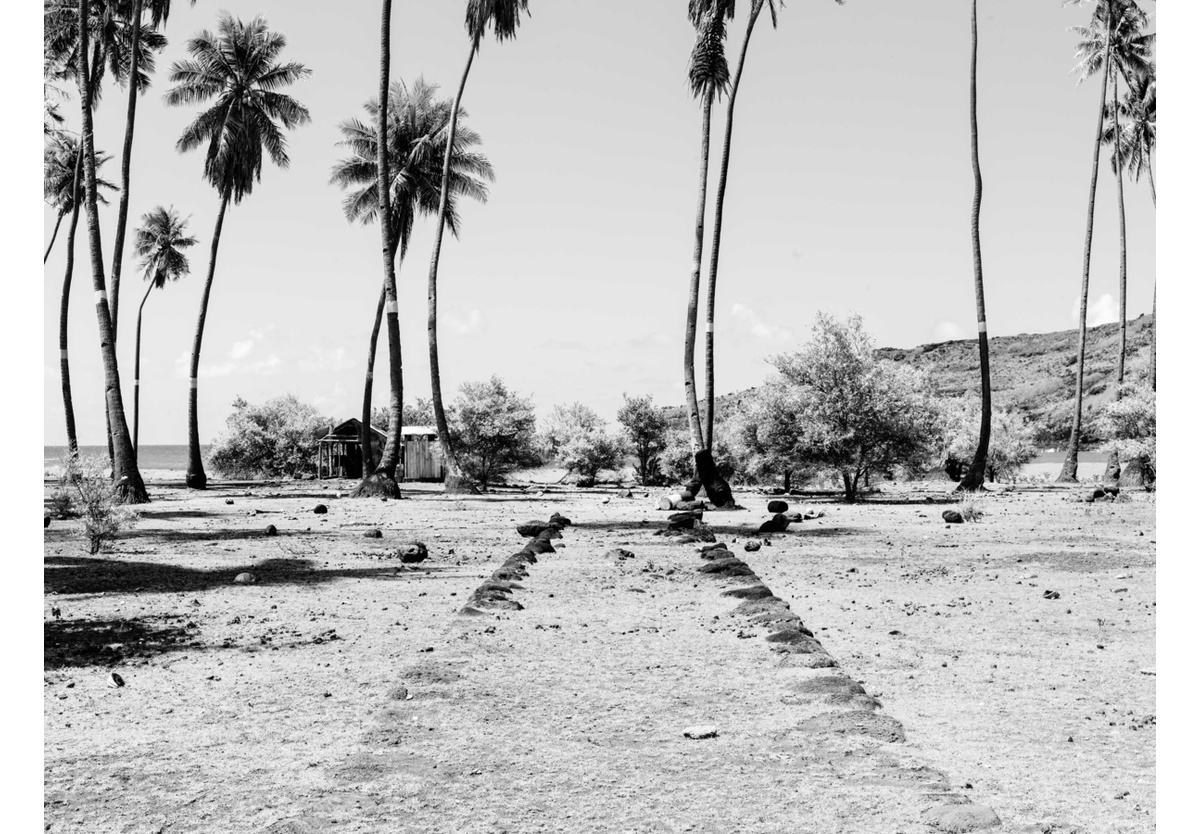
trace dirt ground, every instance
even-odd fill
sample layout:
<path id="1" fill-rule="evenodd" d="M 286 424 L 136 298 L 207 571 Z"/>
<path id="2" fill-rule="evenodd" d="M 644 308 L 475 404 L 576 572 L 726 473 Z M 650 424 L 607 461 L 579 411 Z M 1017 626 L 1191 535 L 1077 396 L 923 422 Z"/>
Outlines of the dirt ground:
<path id="1" fill-rule="evenodd" d="M 78 521 L 54 521 L 45 532 L 45 824 L 51 832 L 821 832 L 917 832 L 966 830 L 1000 820 L 991 832 L 1149 832 L 1155 829 L 1155 503 L 1144 493 L 1115 503 L 1081 503 L 1062 490 L 1007 491 L 979 499 L 985 516 L 973 524 L 944 525 L 945 485 L 903 485 L 859 506 L 792 496 L 791 509 L 824 511 L 748 553 L 742 547 L 768 515 L 763 494 L 739 492 L 745 511 L 706 513 L 708 526 L 811 630 L 824 652 L 769 641 L 770 626 L 747 616 L 742 597 L 754 577 L 715 578 L 694 544 L 654 534 L 667 524 L 651 493 L 549 488 L 465 498 L 441 496 L 439 487 L 409 484 L 403 501 L 349 500 L 349 482 L 220 485 L 199 494 L 157 483 L 139 521 L 104 554 L 88 557 Z M 574 521 L 511 592 L 523 609 L 460 615 L 472 592 L 525 543 L 514 526 L 558 511 Z M 404 565 L 397 549 L 415 539 L 429 546 L 425 563 Z M 715 738 L 686 738 L 695 727 L 715 728 Z"/>

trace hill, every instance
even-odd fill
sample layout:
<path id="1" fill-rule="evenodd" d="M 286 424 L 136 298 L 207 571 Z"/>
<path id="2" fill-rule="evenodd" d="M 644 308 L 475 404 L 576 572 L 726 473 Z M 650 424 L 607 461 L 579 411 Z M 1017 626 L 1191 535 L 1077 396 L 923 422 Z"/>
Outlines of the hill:
<path id="1" fill-rule="evenodd" d="M 997 407 L 1020 412 L 1036 429 L 1038 443 L 1045 446 L 1063 445 L 1069 437 L 1076 376 L 1077 329 L 1049 333 L 994 337 L 989 338 L 993 400 Z M 876 356 L 904 363 L 924 372 L 939 395 L 952 398 L 979 391 L 978 343 L 974 338 L 922 345 L 912 348 L 877 348 Z M 1089 436 L 1090 417 L 1114 398 L 1119 329 L 1117 322 L 1089 328 L 1084 381 L 1084 443 L 1096 440 Z M 1127 379 L 1133 369 L 1149 363 L 1154 316 L 1144 314 L 1128 323 L 1126 371 Z M 753 388 L 717 397 L 717 414 L 737 409 L 744 398 L 753 392 Z M 683 405 L 664 409 L 672 426 L 686 427 L 686 411 Z"/>

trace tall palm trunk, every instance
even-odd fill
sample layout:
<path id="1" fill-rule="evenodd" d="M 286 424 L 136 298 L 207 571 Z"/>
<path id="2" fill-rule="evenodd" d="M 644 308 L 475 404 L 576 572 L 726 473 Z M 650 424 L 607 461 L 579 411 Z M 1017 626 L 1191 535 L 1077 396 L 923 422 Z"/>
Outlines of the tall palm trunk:
<path id="1" fill-rule="evenodd" d="M 44 260 L 44 264 L 47 262 L 58 234 L 61 223 L 66 212 L 66 208 L 61 208 L 58 213 L 50 241 L 45 251 Z"/>
<path id="2" fill-rule="evenodd" d="M 72 397 L 68 353 L 68 336 L 69 302 L 74 263 L 75 243 L 82 198 L 82 170 L 83 160 L 82 148 L 77 156 L 73 192 L 73 207 L 67 235 L 67 257 L 61 297 L 59 329 L 60 369 L 61 383 L 69 454 L 73 457 L 78 454 L 78 444 Z"/>
<path id="3" fill-rule="evenodd" d="M 989 356 L 979 224 L 983 187 L 979 159 L 977 109 L 977 60 L 978 44 L 977 21 L 977 0 L 973 0 L 971 24 L 972 34 L 972 49 L 970 79 L 970 116 L 972 165 L 974 181 L 974 194 L 971 221 L 975 293 L 976 298 L 981 384 L 981 420 L 978 445 L 971 465 L 958 490 L 974 491 L 980 489 L 985 481 L 991 426 L 991 393 Z"/>
<path id="4" fill-rule="evenodd" d="M 710 257 L 706 325 L 706 413 L 705 436 L 710 451 L 715 443 L 715 382 L 714 347 L 715 301 L 723 217 L 723 210 L 729 169 L 735 102 L 751 35 L 763 5 L 763 0 L 755 0 L 751 8 L 737 66 L 730 87 L 722 156 L 714 208 L 712 244 Z"/>
<path id="5" fill-rule="evenodd" d="M 88 230 L 95 304 L 100 335 L 101 351 L 104 368 L 107 411 L 111 428 L 109 437 L 112 444 L 114 490 L 118 500 L 127 503 L 143 503 L 149 500 L 142 478 L 138 470 L 124 413 L 116 354 L 104 276 L 97 204 L 96 165 L 93 130 L 92 106 L 92 92 L 86 60 L 88 36 L 87 0 L 79 0 L 79 59 L 83 64 L 78 73 L 81 101 L 82 123 L 83 166 L 85 186 L 85 207 L 88 217 Z"/>
<path id="6" fill-rule="evenodd" d="M 402 360 L 398 321 L 398 308 L 395 266 L 393 258 L 387 124 L 390 63 L 390 26 L 391 0 L 381 0 L 380 102 L 377 127 L 377 187 L 384 273 L 384 290 L 391 387 L 389 425 L 385 446 L 376 469 L 357 486 L 352 494 L 356 496 L 380 495 L 401 498 L 396 476 L 402 441 Z"/>
<path id="7" fill-rule="evenodd" d="M 448 493 L 473 492 L 478 490 L 463 474 L 451 441 L 442 395 L 437 337 L 437 275 L 447 210 L 452 155 L 461 100 L 474 57 L 479 47 L 479 38 L 474 38 L 451 110 L 442 174 L 438 216 L 435 228 L 435 237 L 428 278 L 427 301 L 427 326 L 431 381 L 431 398 L 439 439 L 444 456 L 445 474 L 444 490 Z"/>
<path id="8" fill-rule="evenodd" d="M 136 81 L 137 77 L 143 0 L 133 0 L 131 16 L 129 86 L 127 113 L 121 165 L 121 188 L 115 234 L 110 293 L 111 299 L 113 335 L 116 340 L 118 332 L 119 293 L 123 259 L 123 251 L 128 217 L 131 157 L 138 89 Z"/>
<path id="9" fill-rule="evenodd" d="M 1147 168 L 1152 198 L 1152 204 L 1156 207 L 1156 192 L 1152 164 L 1147 153 Z"/>
<path id="10" fill-rule="evenodd" d="M 688 410 L 692 449 L 695 458 L 697 478 L 703 486 L 708 499 L 717 507 L 733 504 L 732 494 L 727 483 L 718 473 L 701 425 L 695 383 L 695 348 L 704 229 L 712 107 L 714 94 L 711 90 L 705 93 L 702 122 L 701 167 L 696 217 L 696 231 L 685 335 L 684 366 L 684 387 Z"/>
<path id="11" fill-rule="evenodd" d="M 143 309 L 151 291 L 154 287 L 154 282 L 150 281 L 139 307 L 136 326 L 135 345 L 134 394 L 134 416 L 133 445 L 136 460 L 139 448 L 139 429 L 140 423 L 139 418 L 140 412 L 139 408 L 140 398 L 140 351 L 141 329 Z"/>
<path id="12" fill-rule="evenodd" d="M 360 425 L 360 444 L 362 451 L 362 464 L 364 473 L 375 470 L 375 463 L 371 432 L 371 417 L 373 390 L 373 377 L 379 333 L 381 328 L 386 302 L 386 287 L 381 284 L 378 303 L 369 342 Z"/>
<path id="13" fill-rule="evenodd" d="M 1126 219 L 1123 192 L 1123 168 L 1121 159 L 1118 92 L 1118 80 L 1114 77 L 1112 83 L 1114 152 L 1116 164 L 1116 174 L 1118 194 L 1119 231 L 1120 239 L 1120 265 L 1119 269 L 1120 287 L 1119 313 L 1120 317 L 1120 331 L 1117 382 L 1117 398 L 1121 397 L 1120 385 L 1124 382 L 1127 334 L 1127 268 Z"/>
<path id="14" fill-rule="evenodd" d="M 1082 275 L 1076 390 L 1072 427 L 1063 466 L 1056 482 L 1063 483 L 1077 483 L 1078 456 L 1082 426 L 1082 416 L 1085 354 L 1086 348 L 1086 324 L 1090 262 L 1096 190 L 1098 176 L 1101 142 L 1104 120 L 1104 107 L 1106 98 L 1111 46 L 1111 30 L 1106 39 L 1104 68 L 1101 75 L 1101 91 L 1091 176 L 1085 236 L 1084 257 Z"/>
<path id="15" fill-rule="evenodd" d="M 189 441 L 189 460 L 185 481 L 190 489 L 206 489 L 207 479 L 202 462 L 198 428 L 198 372 L 203 334 L 224 218 L 231 194 L 231 188 L 226 186 L 223 192 L 211 242 L 209 267 L 202 295 L 190 362 L 188 419 Z"/>
<path id="16" fill-rule="evenodd" d="M 1155 284 L 1152 305 L 1152 322 L 1151 343 L 1151 356 L 1150 371 L 1152 391 L 1156 391 L 1156 342 L 1157 326 L 1156 303 L 1156 281 Z"/>

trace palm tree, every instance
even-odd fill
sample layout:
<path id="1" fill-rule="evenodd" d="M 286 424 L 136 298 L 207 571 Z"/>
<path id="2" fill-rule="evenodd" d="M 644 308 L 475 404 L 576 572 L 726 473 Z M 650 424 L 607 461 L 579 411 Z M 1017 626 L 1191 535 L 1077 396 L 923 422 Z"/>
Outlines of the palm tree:
<path id="1" fill-rule="evenodd" d="M 972 46 L 970 77 L 970 107 L 971 153 L 974 182 L 974 194 L 971 219 L 971 227 L 981 380 L 981 420 L 978 444 L 972 463 L 957 489 L 965 491 L 976 491 L 984 486 L 991 427 L 991 392 L 989 356 L 979 224 L 982 195 L 982 181 L 979 158 L 977 108 L 977 55 L 978 51 L 977 0 L 972 0 L 971 22 Z"/>
<path id="2" fill-rule="evenodd" d="M 133 442 L 136 456 L 139 446 L 140 345 L 143 309 L 152 289 L 163 289 L 168 281 L 176 281 L 190 272 L 190 264 L 181 250 L 197 244 L 197 238 L 185 235 L 187 220 L 179 217 L 173 208 L 168 209 L 158 206 L 152 211 L 142 216 L 142 224 L 135 232 L 134 253 L 142 259 L 144 277 L 147 282 L 147 288 L 138 310 L 135 341 L 134 400 L 134 419 Z"/>
<path id="3" fill-rule="evenodd" d="M 148 86 L 148 79 L 146 85 L 129 83 L 125 133 L 121 161 L 121 194 L 118 206 L 110 287 L 114 336 L 118 333 L 119 292 L 128 214 L 131 160 L 135 121 L 137 96 Z M 150 12 L 152 29 L 156 30 L 168 19 L 172 0 L 133 0 L 125 21 L 129 29 L 130 57 L 129 75 L 140 75 L 143 69 L 139 64 L 141 44 L 146 37 L 157 32 L 144 33 L 142 29 L 143 8 Z M 144 69 L 153 70 L 152 63 Z M 136 417 L 135 413 L 135 448 L 136 444 Z M 193 7 L 196 0 L 190 0 Z"/>
<path id="4" fill-rule="evenodd" d="M 410 91 L 400 80 L 392 83 L 389 99 L 397 105 L 388 111 L 388 157 L 401 167 L 391 175 L 392 253 L 398 252 L 402 267 L 416 216 L 437 214 L 440 197 L 441 164 L 452 102 L 435 98 L 438 87 L 418 78 Z M 378 134 L 355 118 L 339 125 L 345 139 L 338 144 L 349 149 L 353 155 L 336 163 L 330 182 L 351 190 L 342 202 L 347 221 L 371 222 L 378 214 L 378 184 L 374 174 Z M 495 180 L 491 164 L 482 154 L 470 151 L 482 141 L 476 132 L 461 125 L 456 133 L 446 223 L 452 235 L 457 238 L 460 225 L 456 197 L 468 196 L 486 203 L 488 181 Z M 386 302 L 386 288 L 382 288 L 369 344 L 360 433 L 364 470 L 374 469 L 370 444 L 371 404 L 376 347 Z M 373 99 L 364 106 L 373 121 L 377 121 L 379 103 Z M 465 110 L 459 111 L 460 122 L 468 116 Z"/>
<path id="5" fill-rule="evenodd" d="M 1080 315 L 1075 406 L 1071 431 L 1063 466 L 1057 481 L 1065 483 L 1077 483 L 1078 454 L 1081 434 L 1088 289 L 1096 188 L 1109 78 L 1116 84 L 1115 72 L 1130 73 L 1139 69 L 1149 59 L 1139 44 L 1149 45 L 1139 31 L 1145 16 L 1133 0 L 1098 0 L 1089 26 L 1071 28 L 1083 37 L 1075 56 L 1081 60 L 1072 71 L 1081 74 L 1080 83 L 1099 71 L 1102 81 L 1094 150 L 1085 235 L 1084 260 L 1081 287 Z M 1124 283 L 1124 246 L 1122 233 L 1121 263 L 1122 287 Z"/>
<path id="6" fill-rule="evenodd" d="M 1102 141 L 1107 144 L 1119 143 L 1119 148 L 1115 145 L 1112 160 L 1114 174 L 1118 169 L 1118 165 L 1123 164 L 1137 183 L 1143 172 L 1147 173 L 1153 203 L 1156 205 L 1156 193 L 1152 163 L 1152 154 L 1156 146 L 1156 69 L 1151 63 L 1148 72 L 1141 75 L 1134 75 L 1128 79 L 1128 90 L 1116 108 L 1124 125 L 1117 130 L 1116 118 L 1105 129 Z"/>
<path id="7" fill-rule="evenodd" d="M 777 28 L 777 15 L 776 0 L 752 0 L 740 54 L 729 89 L 723 149 L 713 216 L 713 234 L 710 255 L 706 329 L 706 409 L 705 436 L 709 449 L 714 444 L 715 406 L 714 346 L 715 296 L 721 240 L 724 204 L 728 174 L 734 118 L 734 108 L 751 36 L 764 5 L 769 10 L 772 27 Z M 778 0 L 778 6 L 782 9 L 783 1 Z M 845 0 L 835 0 L 839 5 Z"/>
<path id="8" fill-rule="evenodd" d="M 45 252 L 44 263 L 48 260 L 63 218 L 67 213 L 76 213 L 79 205 L 75 198 L 76 172 L 82 162 L 79 152 L 80 142 L 73 134 L 60 131 L 53 137 L 44 150 L 44 201 L 57 209 L 56 221 L 51 240 Z M 98 188 L 111 191 L 117 188 L 112 183 L 98 177 L 97 182 Z M 110 159 L 109 155 L 97 152 L 97 171 Z M 107 200 L 102 193 L 96 196 L 100 203 L 107 204 Z"/>
<path id="9" fill-rule="evenodd" d="M 104 370 L 109 437 L 112 451 L 112 474 L 117 500 L 127 503 L 143 503 L 149 500 L 142 478 L 138 470 L 124 411 L 104 277 L 97 202 L 97 161 L 93 139 L 92 88 L 87 60 L 88 46 L 88 0 L 79 0 L 78 29 L 78 66 L 77 79 L 81 98 L 84 199 L 88 220 L 88 230 L 94 292 Z"/>
<path id="10" fill-rule="evenodd" d="M 706 200 L 712 103 L 714 99 L 728 88 L 729 74 L 724 52 L 727 19 L 733 15 L 733 0 L 690 0 L 688 13 L 698 34 L 689 65 L 689 82 L 692 94 L 702 100 L 702 131 L 699 194 L 697 202 L 693 262 L 685 332 L 684 367 L 684 385 L 693 453 L 696 460 L 696 474 L 710 501 L 717 507 L 733 504 L 731 489 L 717 471 L 708 442 L 701 425 L 695 383 L 694 361 Z"/>
<path id="11" fill-rule="evenodd" d="M 207 481 L 202 462 L 199 443 L 197 378 L 204 327 L 224 218 L 230 199 L 237 206 L 261 179 L 264 149 L 274 164 L 284 169 L 290 164 L 281 127 L 291 129 L 311 121 L 306 107 L 278 90 L 312 74 L 298 62 L 279 63 L 275 61 L 287 43 L 283 35 L 270 31 L 261 15 L 246 23 L 223 12 L 219 17 L 217 33 L 201 31 L 186 44 L 192 59 L 175 62 L 169 76 L 174 85 L 164 96 L 168 106 L 202 104 L 216 98 L 212 106 L 202 111 L 185 129 L 175 146 L 181 154 L 207 144 L 203 175 L 221 197 L 211 245 L 210 258 L 192 350 L 189 380 L 189 460 L 186 481 L 189 488 L 205 489 Z"/>
<path id="12" fill-rule="evenodd" d="M 490 24 L 498 42 L 515 37 L 522 11 L 528 13 L 528 0 L 468 0 L 465 24 L 471 43 L 469 53 L 451 111 L 442 172 L 438 216 L 428 278 L 428 313 L 427 324 L 431 380 L 431 397 L 439 438 L 446 459 L 445 492 L 476 491 L 475 486 L 464 477 L 452 444 L 442 396 L 437 337 L 437 275 L 450 190 L 451 154 L 455 145 L 455 136 L 460 105 L 473 59 Z"/>

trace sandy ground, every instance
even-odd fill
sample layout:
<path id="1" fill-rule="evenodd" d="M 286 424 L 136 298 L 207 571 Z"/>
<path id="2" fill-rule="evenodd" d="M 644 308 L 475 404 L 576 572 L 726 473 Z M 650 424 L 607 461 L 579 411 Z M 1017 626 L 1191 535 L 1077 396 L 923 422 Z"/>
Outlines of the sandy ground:
<path id="1" fill-rule="evenodd" d="M 976 524 L 943 525 L 944 491 L 910 485 L 858 506 L 791 497 L 792 507 L 825 511 L 748 554 L 741 546 L 766 517 L 766 496 L 739 493 L 745 512 L 707 513 L 710 528 L 805 622 L 836 666 L 812 669 L 814 655 L 784 654 L 726 593 L 751 580 L 704 575 L 698 547 L 654 535 L 666 520 L 641 493 L 555 489 L 460 499 L 414 484 L 403 501 L 337 499 L 350 483 L 220 486 L 199 494 L 157 483 L 135 526 L 99 557 L 87 557 L 77 521 L 53 522 L 45 534 L 45 822 L 53 832 L 773 832 L 922 832 L 999 819 L 998 832 L 1144 832 L 1155 827 L 1155 504 L 1146 494 L 1116 503 L 1077 503 L 1072 492 L 1028 490 L 989 495 Z M 524 609 L 458 614 L 475 588 L 524 544 L 514 525 L 557 511 L 575 521 L 511 593 Z M 396 549 L 414 538 L 428 545 L 429 560 L 403 566 Z M 717 728 L 714 738 L 684 738 L 698 724 Z"/>

